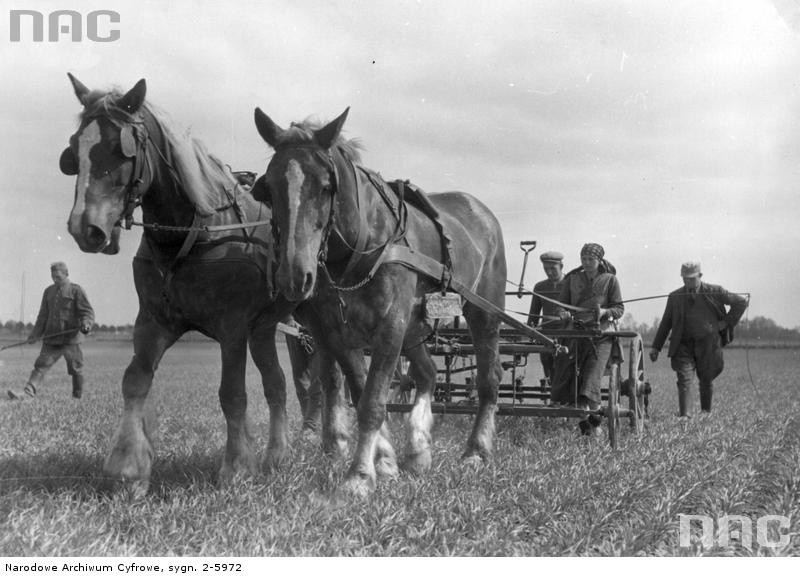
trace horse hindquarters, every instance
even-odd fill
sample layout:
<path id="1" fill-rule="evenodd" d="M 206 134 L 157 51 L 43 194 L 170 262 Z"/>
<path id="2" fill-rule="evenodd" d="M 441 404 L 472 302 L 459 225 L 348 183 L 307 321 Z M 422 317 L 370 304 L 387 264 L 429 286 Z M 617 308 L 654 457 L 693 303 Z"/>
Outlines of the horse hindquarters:
<path id="1" fill-rule="evenodd" d="M 431 406 L 437 368 L 425 345 L 421 344 L 404 351 L 406 356 L 410 362 L 409 371 L 409 376 L 416 385 L 416 393 L 414 403 L 408 422 L 408 433 L 403 468 L 413 474 L 422 474 L 430 468 L 432 460 L 432 439 L 431 432 L 433 421 Z"/>
<path id="2" fill-rule="evenodd" d="M 464 314 L 474 343 L 477 368 L 476 381 L 479 403 L 472 430 L 462 457 L 465 461 L 475 461 L 479 459 L 485 463 L 491 458 L 495 427 L 494 416 L 496 409 L 499 384 L 503 373 L 499 356 L 499 329 L 500 321 L 488 313 L 469 304 L 464 307 Z"/>
<path id="3" fill-rule="evenodd" d="M 479 296 L 502 309 L 505 304 L 505 285 L 507 274 L 503 235 L 498 221 L 491 211 L 477 199 L 465 193 L 444 193 L 436 196 L 437 203 L 452 219 L 446 222 L 453 241 L 455 254 L 454 273 L 461 284 L 472 289 Z M 499 356 L 499 334 L 500 320 L 488 312 L 469 302 L 464 305 L 464 314 L 474 344 L 477 368 L 476 381 L 479 403 L 473 427 L 463 458 L 469 460 L 481 459 L 485 463 L 491 457 L 498 389 L 503 374 Z"/>

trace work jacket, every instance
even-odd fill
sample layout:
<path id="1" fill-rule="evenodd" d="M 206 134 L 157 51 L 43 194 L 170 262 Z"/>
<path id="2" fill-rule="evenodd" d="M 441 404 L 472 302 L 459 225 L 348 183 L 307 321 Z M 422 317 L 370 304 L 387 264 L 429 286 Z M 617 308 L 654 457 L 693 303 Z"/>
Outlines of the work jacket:
<path id="1" fill-rule="evenodd" d="M 742 296 L 729 292 L 720 286 L 701 282 L 696 296 L 705 298 L 710 307 L 716 314 L 718 321 L 725 321 L 725 327 L 719 331 L 722 346 L 725 346 L 734 339 L 733 330 L 748 306 L 747 300 Z M 652 347 L 658 351 L 662 348 L 668 335 L 670 335 L 669 357 L 674 356 L 682 339 L 684 327 L 685 309 L 689 290 L 684 286 L 670 293 L 668 297 L 664 313 L 658 328 Z M 730 308 L 726 311 L 726 305 Z"/>
<path id="2" fill-rule="evenodd" d="M 83 336 L 79 329 L 83 323 L 91 325 L 94 321 L 94 312 L 83 289 L 78 285 L 66 280 L 60 285 L 54 284 L 47 287 L 44 292 L 38 316 L 30 338 L 35 339 L 44 337 L 43 342 L 50 345 L 61 345 L 81 343 Z M 58 335 L 51 337 L 47 335 Z"/>

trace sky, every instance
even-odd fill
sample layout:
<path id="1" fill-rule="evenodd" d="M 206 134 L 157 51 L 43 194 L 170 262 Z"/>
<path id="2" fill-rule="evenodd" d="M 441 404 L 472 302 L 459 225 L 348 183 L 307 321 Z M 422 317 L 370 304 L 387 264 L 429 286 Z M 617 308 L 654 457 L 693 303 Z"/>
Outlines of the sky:
<path id="1" fill-rule="evenodd" d="M 65 73 L 70 72 L 91 88 L 131 88 L 139 78 L 146 78 L 148 99 L 235 169 L 264 172 L 271 153 L 254 128 L 253 109 L 258 105 L 281 126 L 312 116 L 329 120 L 351 107 L 344 134 L 363 141 L 363 163 L 388 179 L 407 178 L 427 191 L 462 190 L 479 197 L 499 218 L 505 239 L 510 282 L 519 283 L 523 258 L 519 241 L 538 240 L 525 275 L 526 287 L 544 278 L 538 255 L 551 249 L 565 253 L 565 269 L 579 265 L 579 250 L 586 241 L 600 243 L 617 270 L 625 300 L 663 295 L 682 285 L 679 273 L 682 261 L 701 261 L 705 280 L 752 296 L 748 317 L 766 316 L 787 327 L 800 327 L 800 257 L 800 199 L 800 0 L 699 1 L 472 0 L 195 2 L 81 1 L 80 13 L 101 9 L 119 12 L 119 41 L 35 42 L 25 29 L 20 42 L 10 42 L 10 10 L 22 8 L 47 13 L 76 6 L 60 1 L 1 2 L 0 7 L 0 265 L 0 320 L 34 321 L 53 260 L 67 261 L 71 279 L 85 288 L 100 324 L 132 324 L 138 307 L 130 265 L 141 231 L 124 231 L 120 255 L 83 254 L 65 229 L 76 182 L 58 171 L 58 157 L 74 131 L 80 107 Z M 629 303 L 626 308 L 638 322 L 652 323 L 663 312 L 664 298 Z M 527 311 L 528 301 L 508 298 L 510 311 Z"/>

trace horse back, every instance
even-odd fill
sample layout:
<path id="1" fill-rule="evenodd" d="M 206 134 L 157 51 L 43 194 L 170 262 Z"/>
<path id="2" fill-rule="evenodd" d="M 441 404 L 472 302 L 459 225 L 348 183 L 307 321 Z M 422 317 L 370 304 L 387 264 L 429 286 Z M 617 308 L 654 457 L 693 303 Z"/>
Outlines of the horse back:
<path id="1" fill-rule="evenodd" d="M 503 235 L 499 222 L 488 207 L 472 195 L 460 192 L 429 193 L 428 198 L 439 214 L 439 219 L 449 240 L 450 256 L 454 277 L 482 296 L 496 303 L 503 303 L 507 274 Z M 414 248 L 444 263 L 448 257 L 444 252 L 439 232 L 429 217 L 413 207 L 409 209 L 409 228 L 407 237 Z"/>

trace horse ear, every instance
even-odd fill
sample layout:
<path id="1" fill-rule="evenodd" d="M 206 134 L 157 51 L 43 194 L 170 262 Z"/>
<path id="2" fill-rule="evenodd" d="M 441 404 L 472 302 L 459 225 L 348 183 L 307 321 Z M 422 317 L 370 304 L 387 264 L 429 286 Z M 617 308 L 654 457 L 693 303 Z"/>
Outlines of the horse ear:
<path id="1" fill-rule="evenodd" d="M 86 101 L 86 97 L 90 91 L 86 86 L 70 73 L 68 72 L 67 74 L 71 82 L 76 96 L 81 104 L 85 105 Z"/>
<path id="2" fill-rule="evenodd" d="M 322 128 L 315 131 L 314 136 L 315 142 L 323 148 L 329 149 L 334 144 L 340 133 L 349 112 L 349 106 L 340 116 Z"/>
<path id="3" fill-rule="evenodd" d="M 131 90 L 126 93 L 117 103 L 118 106 L 130 114 L 134 114 L 141 106 L 144 101 L 146 93 L 146 83 L 144 79 L 140 79 Z"/>
<path id="4" fill-rule="evenodd" d="M 77 175 L 79 173 L 77 160 L 73 151 L 69 146 L 62 153 L 59 160 L 59 164 L 61 172 L 66 175 L 71 176 Z"/>
<path id="5" fill-rule="evenodd" d="M 254 111 L 254 116 L 256 127 L 263 140 L 273 148 L 275 148 L 278 140 L 284 132 L 284 130 L 274 123 L 271 118 L 264 113 L 258 106 Z"/>
<path id="6" fill-rule="evenodd" d="M 133 131 L 133 127 L 127 124 L 122 126 L 120 133 L 120 147 L 123 155 L 127 158 L 135 157 L 137 152 L 136 141 Z"/>

